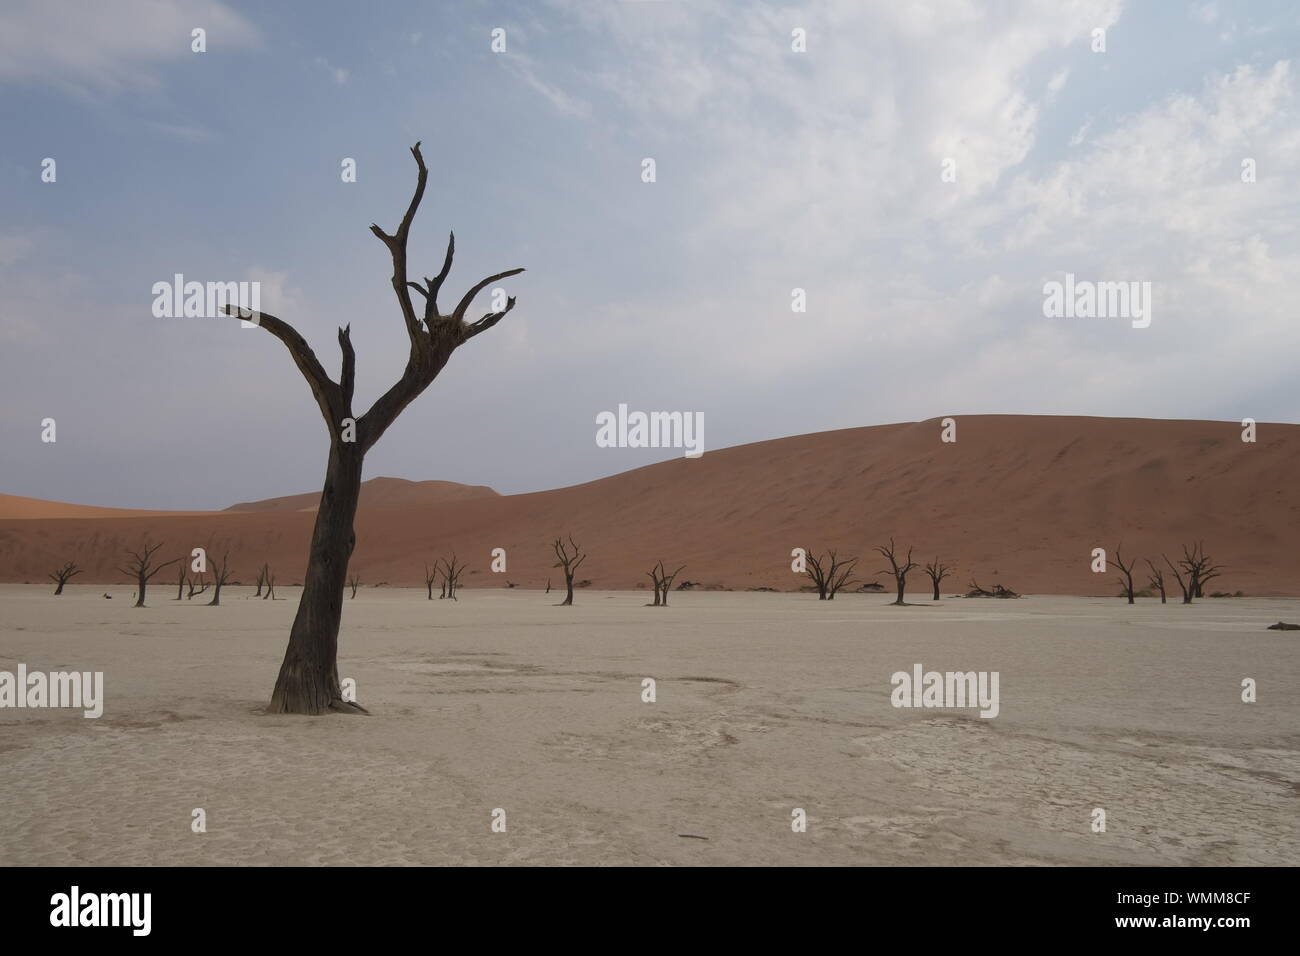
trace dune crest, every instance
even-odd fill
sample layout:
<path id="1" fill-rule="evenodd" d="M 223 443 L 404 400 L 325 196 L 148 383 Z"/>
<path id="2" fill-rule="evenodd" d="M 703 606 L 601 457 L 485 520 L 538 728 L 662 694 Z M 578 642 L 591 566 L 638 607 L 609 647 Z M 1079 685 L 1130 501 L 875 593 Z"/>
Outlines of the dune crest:
<path id="1" fill-rule="evenodd" d="M 962 593 L 973 576 L 985 588 L 1001 584 L 1023 593 L 1115 595 L 1115 575 L 1090 573 L 1090 549 L 1123 545 L 1126 556 L 1139 558 L 1178 553 L 1180 544 L 1202 538 L 1225 570 L 1215 587 L 1255 595 L 1300 594 L 1300 556 L 1292 539 L 1300 521 L 1300 425 L 1260 423 L 1258 443 L 1243 443 L 1238 422 L 990 415 L 957 417 L 957 442 L 942 443 L 940 420 L 856 428 L 784 438 L 708 452 L 696 460 L 676 458 L 592 482 L 543 492 L 503 496 L 486 489 L 452 500 L 406 505 L 401 495 L 452 483 L 381 481 L 371 499 L 393 505 L 362 505 L 351 567 L 365 585 L 422 586 L 424 564 L 453 551 L 470 563 L 463 587 L 541 587 L 561 580 L 553 567 L 552 539 L 571 534 L 591 556 L 579 576 L 604 589 L 650 588 L 646 572 L 659 560 L 686 567 L 679 578 L 703 587 L 797 589 L 810 583 L 790 570 L 792 547 L 833 548 L 862 557 L 859 576 L 888 583 L 870 549 L 893 536 L 923 561 L 936 556 L 958 568 L 943 590 Z M 280 506 L 209 513 L 0 520 L 0 582 L 38 581 L 66 559 L 86 567 L 83 583 L 117 581 L 122 549 L 148 535 L 178 553 L 213 539 L 229 539 L 235 578 L 250 582 L 263 561 L 271 563 L 284 585 L 301 581 L 314 514 Z M 507 549 L 507 572 L 489 571 L 492 548 Z M 919 573 L 908 593 L 925 593 Z"/>

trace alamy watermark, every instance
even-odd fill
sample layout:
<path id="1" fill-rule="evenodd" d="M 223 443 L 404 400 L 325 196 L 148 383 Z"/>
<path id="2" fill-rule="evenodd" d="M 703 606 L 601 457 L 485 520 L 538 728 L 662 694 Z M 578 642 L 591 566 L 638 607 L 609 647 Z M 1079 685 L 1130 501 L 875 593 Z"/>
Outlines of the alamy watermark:
<path id="1" fill-rule="evenodd" d="M 260 281 L 210 282 L 186 281 L 182 273 L 175 273 L 171 283 L 159 281 L 153 284 L 151 291 L 154 297 L 152 312 L 156 318 L 214 318 L 228 315 L 227 306 L 238 310 L 244 327 L 258 325 L 260 316 Z"/>
<path id="2" fill-rule="evenodd" d="M 1114 281 L 1098 282 L 1076 279 L 1073 273 L 1066 273 L 1064 282 L 1054 280 L 1046 282 L 1043 287 L 1043 315 L 1049 318 L 1129 318 L 1133 328 L 1148 328 L 1152 318 L 1152 282 Z"/>
<path id="3" fill-rule="evenodd" d="M 893 707 L 959 708 L 979 708 L 981 718 L 995 718 L 1000 711 L 999 694 L 1000 672 L 923 672 L 922 664 L 915 663 L 911 672 L 899 671 L 891 675 L 890 681 L 894 688 L 891 694 L 891 702 Z"/>
<path id="4" fill-rule="evenodd" d="M 20 663 L 16 672 L 0 671 L 0 708 L 82 708 L 84 718 L 97 719 L 103 714 L 103 672 L 58 671 L 46 673 L 37 671 L 29 673 L 25 664 Z"/>
<path id="5" fill-rule="evenodd" d="M 702 412 L 629 412 L 627 404 L 619 404 L 617 413 L 604 410 L 596 415 L 596 445 L 602 448 L 684 448 L 686 458 L 699 458 L 703 453 L 704 416 Z"/>
<path id="6" fill-rule="evenodd" d="M 56 927 L 130 927 L 134 936 L 148 936 L 151 931 L 151 908 L 152 894 L 148 892 L 114 893 L 83 893 L 78 885 L 73 885 L 68 893 L 56 893 L 51 898 L 50 925 Z"/>

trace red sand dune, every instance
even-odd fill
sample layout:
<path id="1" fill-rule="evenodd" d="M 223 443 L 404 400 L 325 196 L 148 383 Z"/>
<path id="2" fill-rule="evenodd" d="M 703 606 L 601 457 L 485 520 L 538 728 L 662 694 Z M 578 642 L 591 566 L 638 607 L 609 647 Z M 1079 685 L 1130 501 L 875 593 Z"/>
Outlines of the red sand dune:
<path id="1" fill-rule="evenodd" d="M 0 519 L 79 518 L 99 518 L 114 517 L 123 518 L 147 516 L 168 516 L 202 514 L 207 512 L 151 511 L 80 505 L 4 494 L 0 494 Z"/>
<path id="2" fill-rule="evenodd" d="M 958 419 L 958 442 L 941 444 L 938 420 L 817 433 L 708 452 L 698 459 L 677 459 L 581 485 L 530 494 L 499 496 L 484 488 L 453 500 L 407 505 L 400 494 L 370 494 L 358 517 L 358 543 L 351 565 L 365 584 L 419 585 L 425 563 L 454 550 L 471 564 L 464 585 L 540 587 L 560 579 L 549 545 L 555 536 L 572 534 L 591 555 L 578 574 L 600 589 L 649 587 L 644 573 L 656 559 L 688 566 L 679 579 L 719 587 L 794 590 L 808 582 L 790 571 L 790 549 L 799 546 L 862 555 L 859 571 L 886 584 L 883 559 L 869 550 L 892 535 L 922 560 L 938 555 L 959 568 L 944 590 L 963 590 L 973 576 L 986 588 L 998 582 L 1025 593 L 1115 594 L 1115 575 L 1090 572 L 1090 549 L 1123 543 L 1126 557 L 1175 556 L 1180 543 L 1200 539 L 1226 570 L 1211 588 L 1257 595 L 1300 594 L 1300 425 L 1260 423 L 1257 444 L 1242 443 L 1238 423 L 1030 416 L 966 416 Z M 212 541 L 229 541 L 236 577 L 248 583 L 263 560 L 271 563 L 281 584 L 300 583 L 314 514 L 258 504 L 212 514 L 0 519 L 0 580 L 38 582 L 60 562 L 74 558 L 88 570 L 77 582 L 121 582 L 121 551 L 149 536 L 170 558 Z M 508 573 L 489 573 L 490 550 L 507 549 Z M 921 599 L 927 588 L 918 570 L 908 592 Z M 378 489 L 430 485 L 379 479 Z"/>
<path id="3" fill-rule="evenodd" d="M 407 508 L 486 497 L 498 497 L 498 493 L 490 487 L 466 485 L 448 481 L 430 480 L 417 482 L 399 478 L 379 477 L 364 482 L 359 502 L 360 508 Z M 320 492 L 313 492 L 233 505 L 225 511 L 251 512 L 278 512 L 315 511 L 319 504 Z"/>

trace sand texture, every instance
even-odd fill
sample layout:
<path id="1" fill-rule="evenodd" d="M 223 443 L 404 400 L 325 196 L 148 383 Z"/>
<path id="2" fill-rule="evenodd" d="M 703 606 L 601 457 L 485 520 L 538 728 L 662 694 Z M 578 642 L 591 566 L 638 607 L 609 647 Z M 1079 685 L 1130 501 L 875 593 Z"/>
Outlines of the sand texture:
<path id="1" fill-rule="evenodd" d="M 58 599 L 44 587 L 0 586 L 0 668 L 103 670 L 106 710 L 97 721 L 66 710 L 0 710 L 0 864 L 1300 864 L 1300 637 L 1264 628 L 1278 619 L 1300 620 L 1300 600 L 1210 599 L 1190 606 L 1039 595 L 1016 601 L 946 599 L 936 606 L 890 607 L 881 595 L 842 595 L 830 604 L 796 594 L 679 593 L 668 609 L 646 608 L 638 593 L 583 591 L 572 609 L 537 591 L 468 591 L 459 602 L 426 601 L 422 591 L 366 588 L 345 604 L 339 669 L 374 715 L 310 718 L 263 715 L 299 595 L 287 587 L 278 602 L 251 600 L 251 589 L 228 588 L 218 609 L 172 600 L 174 588 L 151 589 L 148 609 L 130 607 L 130 587 L 73 585 Z M 891 707 L 889 676 L 916 663 L 938 670 L 994 670 L 1000 673 L 1000 714 Z M 1258 680 L 1258 703 L 1241 702 L 1241 680 Z M 1108 812 L 1105 834 L 1089 829 L 1094 807 Z M 792 809 L 807 811 L 807 833 L 791 832 Z M 207 833 L 190 832 L 194 808 L 207 811 Z M 506 810 L 506 833 L 491 832 L 493 809 Z M 646 677 L 657 681 L 657 702 L 640 699 Z"/>

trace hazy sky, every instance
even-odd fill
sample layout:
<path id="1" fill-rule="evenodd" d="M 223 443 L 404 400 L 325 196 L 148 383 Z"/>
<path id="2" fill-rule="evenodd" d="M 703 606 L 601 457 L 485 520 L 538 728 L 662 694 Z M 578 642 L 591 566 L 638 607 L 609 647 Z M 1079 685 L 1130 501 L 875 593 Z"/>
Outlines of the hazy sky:
<path id="1" fill-rule="evenodd" d="M 459 250 L 443 305 L 489 273 L 526 266 L 507 286 L 519 305 L 498 327 L 468 343 L 368 456 L 366 474 L 490 484 L 504 493 L 554 488 L 680 455 L 680 451 L 597 448 L 595 415 L 618 408 L 704 412 L 706 449 L 798 433 L 941 416 L 992 412 L 1300 421 L 1300 116 L 1297 99 L 1300 12 L 1293 3 L 1126 4 L 1105 0 L 986 3 L 831 0 L 798 5 L 708 2 L 292 3 L 6 0 L 0 14 L 0 492 L 123 507 L 204 508 L 319 488 L 328 438 L 307 386 L 276 339 L 228 319 L 155 319 L 151 286 L 178 273 L 197 281 L 260 280 L 263 308 L 296 325 L 337 375 L 336 326 L 350 322 L 358 357 L 358 412 L 401 374 L 407 349 L 385 249 L 367 225 L 395 229 L 415 183 L 409 145 L 423 140 L 431 183 L 409 244 L 412 274 L 435 274 L 452 227 Z M 1043 317 L 1043 283 L 1068 273 L 1095 281 L 1151 281 L 1153 321 Z M 358 182 L 341 182 L 343 158 L 356 159 Z M 207 30 L 207 52 L 191 52 L 193 28 Z M 57 420 L 57 442 L 41 442 L 43 418 Z M 792 288 L 806 289 L 807 312 L 792 312 Z M 41 182 L 44 158 L 57 161 L 57 182 Z M 495 27 L 505 28 L 506 53 L 490 49 Z M 791 50 L 793 29 L 806 30 L 806 53 Z M 641 181 L 645 157 L 655 159 L 657 182 Z M 1244 158 L 1255 160 L 1256 182 L 1241 181 Z M 1105 28 L 1106 52 L 1092 51 L 1096 27 Z M 942 180 L 944 159 L 955 160 L 956 182 Z"/>

